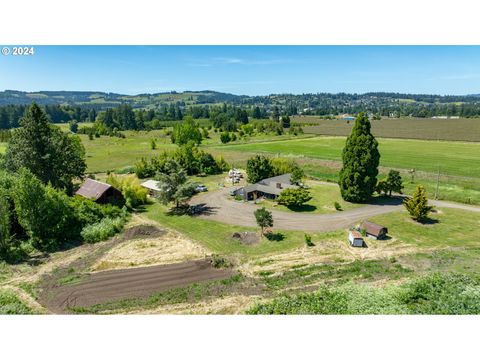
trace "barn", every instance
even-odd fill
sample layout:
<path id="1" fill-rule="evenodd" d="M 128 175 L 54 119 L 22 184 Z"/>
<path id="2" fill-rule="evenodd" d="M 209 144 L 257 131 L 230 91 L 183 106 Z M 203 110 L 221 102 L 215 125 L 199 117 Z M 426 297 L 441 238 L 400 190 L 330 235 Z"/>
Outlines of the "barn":
<path id="1" fill-rule="evenodd" d="M 100 204 L 109 204 L 122 205 L 125 203 L 125 199 L 120 191 L 109 184 L 98 181 L 93 179 L 87 178 L 80 188 L 76 191 L 76 195 L 82 196 L 82 197 L 93 200 Z"/>
<path id="2" fill-rule="evenodd" d="M 387 228 L 372 222 L 366 221 L 364 221 L 361 226 L 362 231 L 364 229 L 367 236 L 378 240 L 385 239 L 388 232 Z"/>
<path id="3" fill-rule="evenodd" d="M 363 247 L 364 245 L 364 241 L 362 236 L 358 231 L 352 230 L 349 233 L 349 241 L 351 246 L 358 247 Z"/>

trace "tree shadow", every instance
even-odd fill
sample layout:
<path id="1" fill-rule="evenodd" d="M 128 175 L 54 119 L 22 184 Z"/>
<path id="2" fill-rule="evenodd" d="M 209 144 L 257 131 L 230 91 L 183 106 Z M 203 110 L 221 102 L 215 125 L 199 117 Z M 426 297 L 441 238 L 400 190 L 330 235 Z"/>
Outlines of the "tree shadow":
<path id="1" fill-rule="evenodd" d="M 316 206 L 307 204 L 303 204 L 305 205 L 295 206 L 287 206 L 288 209 L 295 212 L 312 212 L 316 210 L 317 208 Z"/>
<path id="2" fill-rule="evenodd" d="M 202 204 L 197 204 L 190 207 L 189 211 L 189 215 L 194 216 L 198 216 L 203 215 L 207 216 L 215 214 L 219 208 L 217 207 L 208 206 L 206 203 L 200 203 Z"/>
<path id="3" fill-rule="evenodd" d="M 380 196 L 374 197 L 369 200 L 364 204 L 371 205 L 376 205 L 380 206 L 391 205 L 402 205 L 405 198 L 406 197 L 397 195 L 393 195 L 391 196 Z"/>
<path id="4" fill-rule="evenodd" d="M 265 236 L 269 241 L 273 241 L 278 242 L 282 241 L 285 239 L 285 235 L 282 233 L 276 232 L 278 233 L 268 232 L 265 235 Z"/>
<path id="5" fill-rule="evenodd" d="M 423 225 L 433 225 L 439 223 L 439 221 L 440 220 L 431 218 L 428 218 L 418 221 L 417 222 Z"/>

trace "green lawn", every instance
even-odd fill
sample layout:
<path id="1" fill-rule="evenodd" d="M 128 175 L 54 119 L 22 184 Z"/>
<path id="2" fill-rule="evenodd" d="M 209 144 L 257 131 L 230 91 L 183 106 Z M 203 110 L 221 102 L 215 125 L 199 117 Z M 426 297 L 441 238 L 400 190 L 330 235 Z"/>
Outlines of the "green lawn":
<path id="1" fill-rule="evenodd" d="M 150 219 L 158 222 L 163 225 L 174 229 L 203 245 L 212 252 L 226 255 L 239 254 L 250 256 L 260 256 L 277 252 L 282 252 L 297 248 L 304 245 L 304 233 L 293 231 L 280 231 L 286 237 L 280 241 L 271 241 L 264 238 L 257 244 L 252 246 L 245 245 L 231 238 L 233 232 L 246 231 L 259 231 L 259 229 L 225 224 L 219 222 L 192 217 L 184 215 L 180 216 L 168 215 L 166 207 L 156 203 L 147 207 L 145 216 Z M 315 234 L 311 237 L 313 241 L 330 241 L 345 236 L 345 231 L 338 231 L 329 233 Z"/>
<path id="2" fill-rule="evenodd" d="M 480 177 L 480 143 L 471 143 L 440 141 L 406 140 L 402 139 L 378 139 L 381 156 L 380 166 L 409 169 L 414 168 L 421 171 L 436 173 L 440 166 L 441 173 L 460 176 Z M 241 152 L 266 153 L 287 156 L 307 157 L 320 159 L 340 161 L 342 150 L 345 144 L 345 137 L 324 137 L 320 136 L 314 138 L 264 142 L 260 143 L 218 146 L 217 149 L 222 149 Z"/>
<path id="3" fill-rule="evenodd" d="M 158 130 L 149 132 L 143 131 L 136 132 L 132 131 L 127 131 L 123 132 L 127 138 L 124 139 L 116 137 L 102 136 L 90 141 L 87 135 L 80 135 L 86 150 L 87 172 L 104 172 L 111 170 L 119 169 L 126 166 L 133 166 L 137 160 L 143 157 L 149 158 L 157 155 L 166 150 L 172 150 L 176 148 L 164 134 L 163 131 Z M 150 143 L 152 138 L 156 139 L 157 145 L 157 150 L 151 150 Z"/>
<path id="4" fill-rule="evenodd" d="M 259 203 L 259 206 L 265 206 L 266 208 L 284 211 L 292 211 L 310 213 L 317 213 L 322 214 L 336 212 L 334 204 L 337 201 L 341 206 L 342 210 L 346 210 L 358 207 L 362 205 L 344 201 L 341 196 L 339 187 L 335 184 L 324 184 L 313 181 L 308 181 L 307 183 L 312 199 L 301 207 L 296 209 L 291 209 L 283 205 L 278 205 L 275 201 L 265 200 Z"/>
<path id="5" fill-rule="evenodd" d="M 419 247 L 478 247 L 480 243 L 479 228 L 480 230 L 480 217 L 478 213 L 456 209 L 438 208 L 439 213 L 429 216 L 435 221 L 430 224 L 420 224 L 410 219 L 406 211 L 390 213 L 374 217 L 371 220 L 388 228 L 390 236 L 404 243 L 413 244 Z"/>
<path id="6" fill-rule="evenodd" d="M 8 144 L 5 143 L 0 143 L 0 153 L 4 153 L 6 149 L 6 145 Z"/>

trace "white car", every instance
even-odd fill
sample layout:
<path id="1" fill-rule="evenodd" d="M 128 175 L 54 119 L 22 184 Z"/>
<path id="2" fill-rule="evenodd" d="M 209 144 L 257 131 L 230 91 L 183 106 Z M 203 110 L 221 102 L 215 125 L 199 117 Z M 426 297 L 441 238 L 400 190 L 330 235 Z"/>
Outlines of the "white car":
<path id="1" fill-rule="evenodd" d="M 199 185 L 196 187 L 196 191 L 199 192 L 204 192 L 208 191 L 208 188 L 204 185 Z"/>

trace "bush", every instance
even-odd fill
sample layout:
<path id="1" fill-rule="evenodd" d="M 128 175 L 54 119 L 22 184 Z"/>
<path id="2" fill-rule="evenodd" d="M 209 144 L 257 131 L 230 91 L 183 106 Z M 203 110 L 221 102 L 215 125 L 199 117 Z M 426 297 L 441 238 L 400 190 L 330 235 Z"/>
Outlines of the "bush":
<path id="1" fill-rule="evenodd" d="M 139 179 L 134 175 L 117 176 L 112 174 L 110 174 L 107 179 L 107 183 L 111 184 L 112 186 L 121 191 L 124 197 L 128 208 L 134 208 L 147 202 L 148 190 L 141 186 Z"/>
<path id="2" fill-rule="evenodd" d="M 334 202 L 334 206 L 337 211 L 341 211 L 343 210 L 341 206 L 338 202 Z"/>
<path id="3" fill-rule="evenodd" d="M 301 188 L 289 188 L 282 191 L 277 199 L 278 203 L 284 205 L 288 207 L 298 207 L 306 203 L 312 199 L 312 197 L 307 189 Z"/>
<path id="4" fill-rule="evenodd" d="M 229 260 L 225 258 L 220 255 L 216 254 L 212 254 L 210 260 L 212 267 L 217 268 L 227 268 L 232 266 L 232 264 Z"/>
<path id="5" fill-rule="evenodd" d="M 227 132 L 223 132 L 222 134 L 221 132 L 220 139 L 223 144 L 230 142 L 231 140 L 230 134 Z"/>
<path id="6" fill-rule="evenodd" d="M 306 245 L 310 247 L 314 246 L 316 245 L 312 242 L 312 238 L 311 235 L 307 234 L 304 234 L 305 241 Z"/>
<path id="7" fill-rule="evenodd" d="M 88 243 L 94 243 L 105 240 L 121 231 L 122 230 L 126 220 L 126 216 L 125 215 L 115 218 L 103 218 L 100 222 L 86 226 L 82 229 L 81 234 L 83 240 Z"/>

